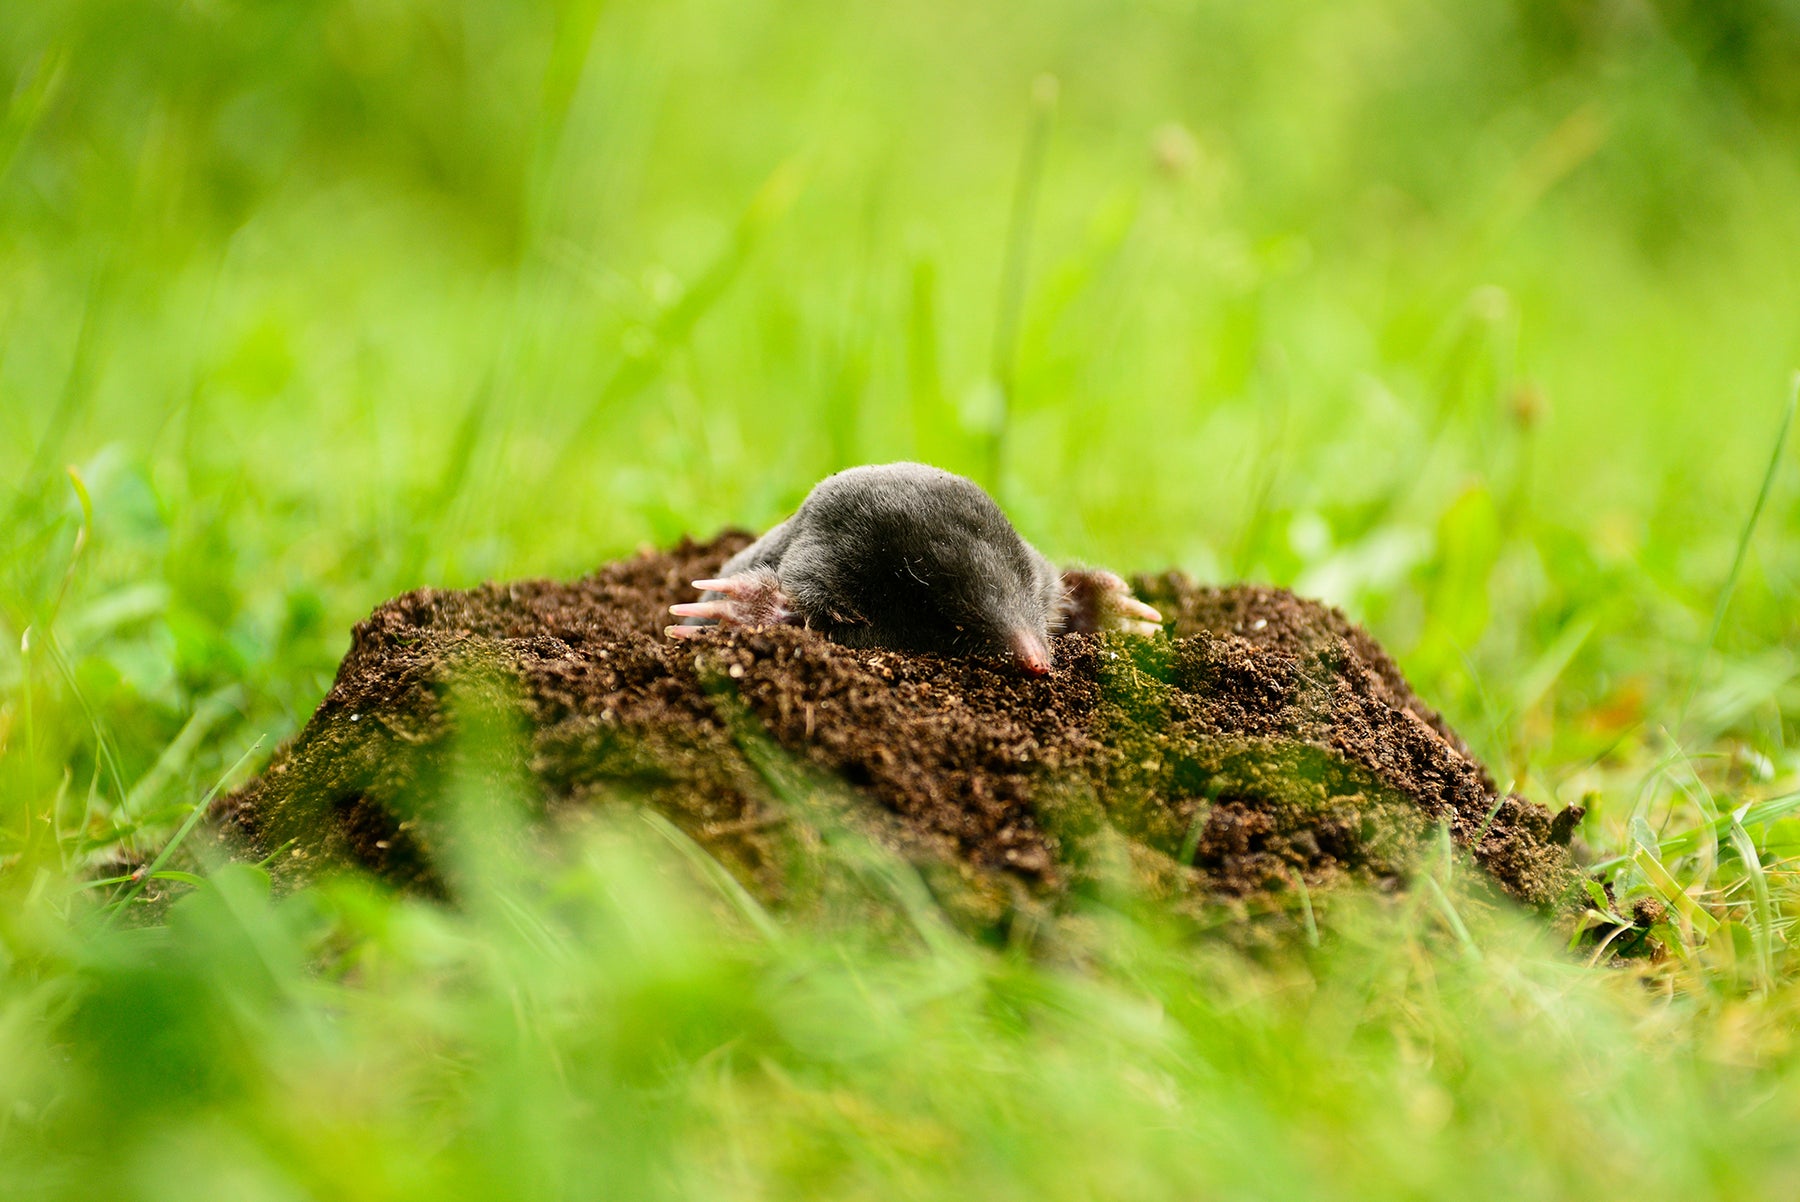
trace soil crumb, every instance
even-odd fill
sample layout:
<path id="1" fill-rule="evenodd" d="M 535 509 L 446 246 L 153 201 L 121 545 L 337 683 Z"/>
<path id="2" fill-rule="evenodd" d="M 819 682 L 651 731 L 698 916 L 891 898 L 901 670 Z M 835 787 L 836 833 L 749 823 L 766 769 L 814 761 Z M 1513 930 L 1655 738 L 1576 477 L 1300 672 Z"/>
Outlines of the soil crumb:
<path id="1" fill-rule="evenodd" d="M 1128 871 L 1138 887 L 1185 910 L 1276 911 L 1342 882 L 1397 888 L 1442 825 L 1516 902 L 1549 913 L 1577 878 L 1565 823 L 1520 796 L 1503 796 L 1457 735 L 1414 695 L 1389 655 L 1338 612 L 1270 587 L 1203 588 L 1174 573 L 1133 581 L 1168 620 L 1171 638 L 1072 635 L 1056 638 L 1054 672 L 1034 679 L 999 661 L 847 648 L 797 628 L 711 633 L 684 643 L 663 637 L 667 609 L 750 537 L 734 532 L 617 562 L 576 583 L 534 581 L 462 591 L 422 590 L 393 599 L 360 623 L 332 688 L 309 723 L 257 779 L 215 804 L 213 819 L 243 854 L 266 860 L 284 883 L 299 883 L 335 865 L 360 865 L 407 889 L 447 895 L 450 797 L 473 787 L 513 789 L 552 818 L 622 803 L 651 807 L 727 866 L 755 895 L 779 903 L 795 889 L 797 858 L 818 841 L 824 796 L 832 816 L 907 857 L 958 915 L 989 922 Z"/>

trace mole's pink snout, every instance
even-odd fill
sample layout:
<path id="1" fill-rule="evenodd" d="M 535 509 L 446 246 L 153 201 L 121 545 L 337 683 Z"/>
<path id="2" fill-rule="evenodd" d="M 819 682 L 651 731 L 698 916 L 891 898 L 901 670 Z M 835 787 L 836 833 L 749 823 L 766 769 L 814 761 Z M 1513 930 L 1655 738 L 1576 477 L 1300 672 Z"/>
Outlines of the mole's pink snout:
<path id="1" fill-rule="evenodd" d="M 1012 635 L 1012 647 L 1016 661 L 1023 670 L 1034 676 L 1045 675 L 1050 671 L 1052 660 L 1050 651 L 1043 637 L 1031 630 L 1021 628 Z"/>

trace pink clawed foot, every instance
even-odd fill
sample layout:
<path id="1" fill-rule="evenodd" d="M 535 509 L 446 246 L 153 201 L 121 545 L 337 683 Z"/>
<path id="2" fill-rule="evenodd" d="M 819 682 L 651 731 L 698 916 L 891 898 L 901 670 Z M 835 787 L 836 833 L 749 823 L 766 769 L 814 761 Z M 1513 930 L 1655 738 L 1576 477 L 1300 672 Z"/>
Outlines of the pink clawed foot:
<path id="1" fill-rule="evenodd" d="M 1151 635 L 1162 631 L 1162 615 L 1154 608 L 1132 596 L 1128 584 L 1115 573 L 1103 570 L 1071 570 L 1063 574 L 1064 595 L 1061 610 L 1061 630 L 1072 633 L 1115 630 L 1130 634 Z"/>
<path id="2" fill-rule="evenodd" d="M 665 635 L 678 639 L 689 639 L 710 624 L 746 627 L 757 627 L 791 623 L 799 620 L 772 571 L 764 569 L 721 578 L 694 580 L 692 585 L 707 595 L 698 601 L 671 605 L 670 613 L 689 621 L 665 627 Z"/>

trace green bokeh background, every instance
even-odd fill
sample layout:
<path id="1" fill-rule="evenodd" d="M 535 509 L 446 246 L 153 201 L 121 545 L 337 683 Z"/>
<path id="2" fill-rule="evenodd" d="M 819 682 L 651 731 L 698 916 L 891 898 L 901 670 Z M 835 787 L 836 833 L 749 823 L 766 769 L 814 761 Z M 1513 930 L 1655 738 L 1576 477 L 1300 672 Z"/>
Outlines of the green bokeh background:
<path id="1" fill-rule="evenodd" d="M 1793 790 L 1800 484 L 1777 437 L 1800 347 L 1800 5 L 1791 0 L 1222 0 L 824 3 L 435 0 L 17 0 L 0 11 L 0 972 L 0 1163 L 46 1196 L 163 1185 L 228 1196 L 602 1196 L 656 1196 L 1451 1196 L 1469 1163 L 1522 1196 L 1754 1196 L 1796 1163 L 1780 1122 L 1792 1114 L 1786 822 L 1754 823 L 1736 848 L 1719 815 Z M 832 469 L 916 457 L 980 477 L 1033 541 L 1058 558 L 1294 586 L 1364 620 L 1507 783 L 1552 807 L 1586 799 L 1596 855 L 1623 854 L 1645 820 L 1679 880 L 1727 924 L 1673 958 L 1650 992 L 1563 978 L 1560 958 L 1502 923 L 1474 967 L 1426 903 L 1272 979 L 1134 916 L 1073 977 L 935 932 L 920 948 L 841 931 L 762 937 L 696 920 L 661 954 L 627 932 L 711 897 L 707 883 L 608 884 L 648 852 L 622 834 L 559 868 L 562 895 L 495 867 L 516 914 L 436 915 L 355 890 L 270 904 L 244 875 L 197 888 L 188 922 L 144 939 L 96 932 L 98 893 L 69 891 L 98 864 L 152 852 L 253 741 L 291 735 L 323 694 L 355 620 L 403 589 L 585 571 L 639 545 L 777 520 Z M 799 975 L 880 1034 L 870 1052 L 768 1035 L 813 1013 L 773 985 Z M 333 1048 L 349 1063 L 389 1056 L 323 1148 L 296 1134 L 331 1112 Z M 600 1169 L 574 1154 L 586 1119 L 633 1114 L 663 1104 Z M 699 1034 L 627 1072 L 615 1060 L 673 1023 Z M 791 1141 L 792 1157 L 721 1153 L 738 1131 Z M 934 1004 L 875 1005 L 863 984 L 898 979 Z M 1541 1157 L 1481 1159 L 1497 1133 L 1521 1130 Z M 1594 1160 L 1579 1141 L 1635 1148 L 1650 1169 Z M 1776 471 L 1739 572 L 1732 565 L 1773 455 Z M 1315 1038 L 1322 1012 L 1302 994 L 1365 1016 Z M 1718 1108 L 1752 1092 L 1768 1104 L 1737 1127 Z M 135 1109 L 92 1090 L 149 1077 Z M 561 1167 L 513 1180 L 496 1152 Z M 1592 1045 L 1634 1067 L 1571 1069 Z M 542 986 L 553 1018 L 507 1003 Z M 613 1016 L 591 1043 L 571 1014 Z"/>

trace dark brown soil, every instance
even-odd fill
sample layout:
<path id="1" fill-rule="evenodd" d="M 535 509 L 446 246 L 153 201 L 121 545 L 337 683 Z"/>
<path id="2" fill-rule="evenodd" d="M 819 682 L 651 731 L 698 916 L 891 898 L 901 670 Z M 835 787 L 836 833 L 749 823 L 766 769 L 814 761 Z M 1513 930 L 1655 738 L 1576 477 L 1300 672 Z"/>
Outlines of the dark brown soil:
<path id="1" fill-rule="evenodd" d="M 475 788 L 515 788 L 554 816 L 627 801 L 658 810 L 766 900 L 783 900 L 823 822 L 848 823 L 921 866 L 937 892 L 974 920 L 996 920 L 1021 902 L 1044 903 L 1121 871 L 1182 909 L 1267 907 L 1347 881 L 1395 887 L 1441 824 L 1520 903 L 1549 912 L 1577 877 L 1567 846 L 1570 825 L 1521 797 L 1500 797 L 1487 773 L 1440 717 L 1420 702 L 1382 648 L 1338 613 L 1275 588 L 1200 588 L 1175 573 L 1134 582 L 1172 623 L 1168 640 L 1081 635 L 1058 638 L 1054 673 L 1032 679 L 999 662 L 849 649 L 797 628 L 723 633 L 677 643 L 662 636 L 667 606 L 747 540 L 734 533 L 615 563 L 576 583 L 535 581 L 463 591 L 419 590 L 386 603 L 360 625 L 333 687 L 307 726 L 258 779 L 216 805 L 219 827 L 290 882 L 331 865 L 359 864 L 408 889 L 446 893 L 447 800 Z M 452 736 L 475 729 L 474 712 L 516 727 L 518 743 Z"/>

